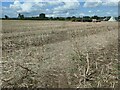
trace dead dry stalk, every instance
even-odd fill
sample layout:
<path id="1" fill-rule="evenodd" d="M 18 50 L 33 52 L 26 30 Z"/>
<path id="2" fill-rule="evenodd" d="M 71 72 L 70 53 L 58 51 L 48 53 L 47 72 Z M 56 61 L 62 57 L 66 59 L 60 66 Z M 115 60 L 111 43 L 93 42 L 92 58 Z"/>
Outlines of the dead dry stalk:
<path id="1" fill-rule="evenodd" d="M 37 73 L 28 68 L 23 66 L 19 64 L 17 64 L 18 66 L 32 73 L 38 74 Z"/>
<path id="2" fill-rule="evenodd" d="M 88 75 L 90 68 L 90 63 L 89 59 L 89 55 L 88 52 L 86 56 L 87 66 L 86 75 Z"/>
<path id="3" fill-rule="evenodd" d="M 84 66 L 84 87 L 85 89 L 86 81 L 86 68 Z"/>

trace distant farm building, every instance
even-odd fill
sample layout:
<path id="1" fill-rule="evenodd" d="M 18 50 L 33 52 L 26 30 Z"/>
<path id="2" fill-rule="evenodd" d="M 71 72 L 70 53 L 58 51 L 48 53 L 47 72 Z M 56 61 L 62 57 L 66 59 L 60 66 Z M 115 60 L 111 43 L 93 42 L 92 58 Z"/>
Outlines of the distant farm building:
<path id="1" fill-rule="evenodd" d="M 116 17 L 112 17 L 107 21 L 118 21 L 114 18 Z"/>
<path id="2" fill-rule="evenodd" d="M 96 22 L 98 20 L 96 19 L 92 19 L 92 22 Z"/>
<path id="3" fill-rule="evenodd" d="M 103 21 L 108 21 L 108 18 L 104 18 Z"/>
<path id="4" fill-rule="evenodd" d="M 100 22 L 100 20 L 94 19 L 92 19 L 92 22 Z"/>

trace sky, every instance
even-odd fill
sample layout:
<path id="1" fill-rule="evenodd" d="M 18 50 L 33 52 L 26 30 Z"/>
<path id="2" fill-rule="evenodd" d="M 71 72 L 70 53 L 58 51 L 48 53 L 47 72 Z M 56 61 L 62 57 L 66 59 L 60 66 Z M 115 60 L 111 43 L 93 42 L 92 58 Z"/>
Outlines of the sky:
<path id="1" fill-rule="evenodd" d="M 41 13 L 45 13 L 47 17 L 65 17 L 74 16 L 78 17 L 85 16 L 95 16 L 93 15 L 102 16 L 118 16 L 118 1 L 120 0 L 94 0 L 94 3 L 93 0 L 62 0 L 1 0 L 0 9 L 1 7 L 0 13 L 0 17 L 4 17 L 6 15 L 10 17 L 17 17 L 19 13 L 23 14 L 26 17 L 37 16 Z"/>

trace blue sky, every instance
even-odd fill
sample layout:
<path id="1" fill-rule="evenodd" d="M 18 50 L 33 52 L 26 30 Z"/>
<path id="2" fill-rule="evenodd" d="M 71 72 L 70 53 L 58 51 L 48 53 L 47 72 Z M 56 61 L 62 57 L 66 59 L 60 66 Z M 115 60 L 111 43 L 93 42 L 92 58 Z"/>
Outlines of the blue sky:
<path id="1" fill-rule="evenodd" d="M 35 0 L 31 2 L 31 0 L 25 0 L 27 1 L 21 0 L 23 1 L 18 0 L 14 0 L 13 2 L 13 0 L 9 1 L 5 0 L 7 1 L 3 0 L 5 1 L 1 3 L 3 4 L 0 6 L 2 9 L 0 12 L 0 17 L 4 17 L 4 15 L 8 15 L 10 17 L 17 17 L 18 13 L 24 14 L 26 17 L 33 16 L 37 16 L 41 13 L 45 13 L 47 15 L 45 16 L 52 17 L 50 16 L 55 17 L 62 16 L 60 17 L 66 16 L 64 17 L 73 16 L 77 16 L 75 17 L 84 16 L 91 16 L 95 15 L 102 16 L 118 16 L 118 0 L 109 0 L 109 3 L 107 0 L 103 2 L 102 0 L 94 0 L 94 3 L 93 0 L 81 0 L 83 1 L 77 0 L 72 0 L 72 2 L 69 0 L 48 0 L 50 1 L 46 0 L 42 1 L 43 0 Z"/>

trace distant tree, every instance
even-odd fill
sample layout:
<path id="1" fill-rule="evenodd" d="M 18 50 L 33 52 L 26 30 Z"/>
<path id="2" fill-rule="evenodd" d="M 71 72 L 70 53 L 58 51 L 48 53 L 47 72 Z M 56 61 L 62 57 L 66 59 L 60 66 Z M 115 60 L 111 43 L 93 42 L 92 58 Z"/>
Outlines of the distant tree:
<path id="1" fill-rule="evenodd" d="M 48 18 L 51 20 L 53 20 L 53 17 Z"/>
<path id="2" fill-rule="evenodd" d="M 55 18 L 58 20 L 61 18 L 57 17 Z"/>
<path id="3" fill-rule="evenodd" d="M 76 21 L 78 22 L 82 21 L 82 18 L 76 18 L 75 22 Z"/>
<path id="4" fill-rule="evenodd" d="M 118 19 L 120 19 L 120 16 L 118 16 Z"/>
<path id="5" fill-rule="evenodd" d="M 71 19 L 71 21 L 74 21 L 72 22 L 76 21 L 76 17 L 74 16 L 72 16 Z"/>
<path id="6" fill-rule="evenodd" d="M 71 21 L 75 22 L 76 21 L 76 17 L 74 16 L 72 16 Z"/>
<path id="7" fill-rule="evenodd" d="M 65 18 L 63 17 L 59 17 L 59 20 L 65 20 Z"/>
<path id="8" fill-rule="evenodd" d="M 89 16 L 83 16 L 83 19 L 82 17 L 81 21 L 86 22 L 91 22 L 92 18 Z"/>
<path id="9" fill-rule="evenodd" d="M 66 17 L 66 20 L 71 20 L 71 17 Z"/>
<path id="10" fill-rule="evenodd" d="M 24 19 L 24 15 L 23 15 L 19 13 L 18 16 L 19 19 Z"/>
<path id="11" fill-rule="evenodd" d="M 90 19 L 92 17 L 87 16 L 83 16 L 84 19 Z"/>
<path id="12" fill-rule="evenodd" d="M 18 17 L 20 20 L 21 15 L 19 12 Z"/>
<path id="13" fill-rule="evenodd" d="M 5 17 L 5 19 L 8 19 L 9 18 L 6 14 Z"/>
<path id="14" fill-rule="evenodd" d="M 21 15 L 21 19 L 24 19 L 24 15 Z"/>
<path id="15" fill-rule="evenodd" d="M 93 19 L 97 19 L 98 21 L 99 17 L 96 15 L 91 18 Z"/>
<path id="16" fill-rule="evenodd" d="M 45 19 L 45 14 L 43 13 L 42 12 L 39 16 L 40 19 Z"/>
<path id="17" fill-rule="evenodd" d="M 72 16 L 72 19 L 76 19 L 76 17 L 74 16 Z"/>

